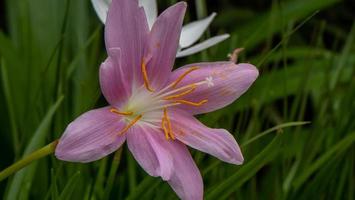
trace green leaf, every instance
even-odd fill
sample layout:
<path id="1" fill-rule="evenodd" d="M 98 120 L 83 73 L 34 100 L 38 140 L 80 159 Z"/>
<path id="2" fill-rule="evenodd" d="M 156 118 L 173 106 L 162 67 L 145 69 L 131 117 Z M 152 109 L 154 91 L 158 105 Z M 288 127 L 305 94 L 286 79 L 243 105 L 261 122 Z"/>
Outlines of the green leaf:
<path id="1" fill-rule="evenodd" d="M 206 200 L 213 199 L 225 199 L 220 197 L 222 196 L 225 197 L 229 195 L 237 189 L 244 183 L 259 171 L 261 168 L 274 159 L 280 150 L 279 148 L 281 140 L 280 139 L 281 135 L 277 135 L 269 145 L 253 159 L 245 164 L 235 173 L 220 183 L 216 183 L 215 187 L 209 191 L 207 191 Z M 230 186 L 233 185 L 233 187 Z"/>
<path id="2" fill-rule="evenodd" d="M 61 193 L 59 199 L 62 200 L 66 200 L 70 199 L 71 196 L 76 189 L 80 180 L 81 175 L 80 171 L 77 171 L 69 180 Z"/>
<path id="3" fill-rule="evenodd" d="M 318 159 L 310 166 L 306 168 L 306 170 L 300 174 L 295 179 L 293 183 L 293 187 L 296 189 L 300 187 L 303 183 L 307 181 L 308 178 L 320 168 L 330 159 L 336 154 L 340 154 L 342 153 L 350 147 L 355 141 L 355 132 L 353 132 L 346 137 L 344 138 L 327 151 Z"/>
<path id="4" fill-rule="evenodd" d="M 27 198 L 30 189 L 37 165 L 37 163 L 34 163 L 19 171 L 13 178 L 8 190 L 8 193 L 5 199 L 10 200 L 17 200 L 21 195 L 21 198 Z M 28 155 L 33 151 L 39 148 L 45 144 L 45 140 L 52 121 L 54 115 L 63 100 L 63 96 L 61 96 L 48 111 L 46 115 L 45 115 L 33 136 L 31 140 L 27 146 L 23 155 Z"/>

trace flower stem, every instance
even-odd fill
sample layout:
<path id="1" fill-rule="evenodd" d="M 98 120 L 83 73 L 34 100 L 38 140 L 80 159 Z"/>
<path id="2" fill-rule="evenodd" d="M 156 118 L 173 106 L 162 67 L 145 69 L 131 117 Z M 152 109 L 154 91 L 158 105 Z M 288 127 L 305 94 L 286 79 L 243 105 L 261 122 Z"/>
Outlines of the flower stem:
<path id="1" fill-rule="evenodd" d="M 55 141 L 34 152 L 26 156 L 22 159 L 13 164 L 7 168 L 0 172 L 0 181 L 4 180 L 5 179 L 9 176 L 16 172 L 25 167 L 34 161 L 53 153 L 58 143 L 58 142 L 56 139 Z"/>

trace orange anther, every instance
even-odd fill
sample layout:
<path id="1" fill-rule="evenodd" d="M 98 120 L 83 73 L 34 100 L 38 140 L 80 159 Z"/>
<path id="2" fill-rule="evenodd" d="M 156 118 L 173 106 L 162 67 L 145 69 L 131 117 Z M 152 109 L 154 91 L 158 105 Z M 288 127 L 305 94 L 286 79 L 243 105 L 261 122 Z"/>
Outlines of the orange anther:
<path id="1" fill-rule="evenodd" d="M 169 132 L 165 125 L 165 117 L 163 117 L 162 120 L 162 126 L 166 139 L 169 140 L 170 139 L 169 134 Z"/>
<path id="2" fill-rule="evenodd" d="M 131 121 L 127 126 L 118 133 L 118 135 L 121 135 L 128 131 L 128 129 L 132 127 L 136 122 L 142 118 L 142 115 L 139 115 Z"/>
<path id="3" fill-rule="evenodd" d="M 191 88 L 181 93 L 175 95 L 171 95 L 164 98 L 166 100 L 170 100 L 172 99 L 181 97 L 191 93 L 195 90 L 197 86 L 194 84 L 193 84 Z"/>
<path id="4" fill-rule="evenodd" d="M 133 115 L 133 112 L 128 111 L 130 112 L 122 112 L 114 108 L 111 108 L 110 111 L 111 112 L 116 114 L 130 116 L 128 115 Z"/>
<path id="5" fill-rule="evenodd" d="M 171 122 L 168 116 L 167 112 L 167 108 L 164 108 L 164 117 L 166 122 L 168 126 L 168 132 L 170 136 L 174 141 L 175 139 L 175 137 L 172 130 Z"/>
<path id="6" fill-rule="evenodd" d="M 193 106 L 197 106 L 197 107 L 202 105 L 208 102 L 208 100 L 203 100 L 199 102 L 195 103 L 197 102 L 193 102 L 184 100 L 175 100 L 175 102 L 179 103 Z"/>
<path id="7" fill-rule="evenodd" d="M 146 65 L 144 60 L 143 59 L 141 66 L 142 73 L 143 77 L 144 83 L 145 86 L 148 91 L 152 92 L 154 91 L 150 86 L 150 85 L 146 69 Z"/>
<path id="8" fill-rule="evenodd" d="M 175 88 L 178 83 L 182 81 L 184 77 L 193 71 L 197 70 L 198 69 L 200 68 L 196 66 L 194 66 L 192 67 L 179 76 L 172 84 L 172 88 Z"/>

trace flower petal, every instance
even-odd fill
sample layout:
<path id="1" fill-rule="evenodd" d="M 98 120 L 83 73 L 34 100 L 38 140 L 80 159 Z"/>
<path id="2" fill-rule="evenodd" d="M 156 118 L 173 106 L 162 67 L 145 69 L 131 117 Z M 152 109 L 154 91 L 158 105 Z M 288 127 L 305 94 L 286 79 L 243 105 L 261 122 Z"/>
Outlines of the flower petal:
<path id="1" fill-rule="evenodd" d="M 119 131 L 124 128 L 125 124 L 120 116 L 109 111 L 109 106 L 84 113 L 68 125 L 63 135 L 60 139 L 55 151 L 55 155 L 58 159 L 67 161 L 78 162 L 82 162 L 84 163 L 94 161 L 100 159 L 118 149 L 123 143 L 126 137 L 123 135 L 118 135 Z"/>
<path id="2" fill-rule="evenodd" d="M 197 114 L 209 112 L 219 109 L 228 105 L 234 101 L 244 93 L 245 93 L 258 76 L 258 71 L 255 66 L 246 63 L 236 64 L 229 62 L 217 62 L 213 63 L 198 63 L 185 66 L 174 71 L 170 79 L 170 83 L 177 79 L 180 75 L 193 66 L 199 67 L 200 68 L 190 73 L 179 83 L 177 87 L 205 81 L 202 85 L 197 86 L 195 91 L 183 97 L 184 100 L 195 102 L 199 102 L 206 99 L 208 102 L 200 106 L 180 105 L 179 108 L 186 110 L 193 114 Z"/>
<path id="3" fill-rule="evenodd" d="M 203 200 L 203 181 L 199 170 L 191 156 L 186 146 L 180 142 L 175 140 L 170 142 L 169 150 L 171 151 L 174 159 L 174 168 L 173 173 L 168 183 L 181 199 L 186 200 Z"/>
<path id="4" fill-rule="evenodd" d="M 131 93 L 131 85 L 125 80 L 124 75 L 122 71 L 121 64 L 121 50 L 118 48 L 112 48 L 108 50 L 109 56 L 105 61 L 105 62 L 101 64 L 100 69 L 100 74 L 99 72 L 101 90 L 104 96 L 111 106 L 112 105 L 116 107 L 120 107 L 122 103 L 126 101 Z"/>
<path id="5" fill-rule="evenodd" d="M 176 57 L 183 57 L 194 54 L 206 49 L 215 45 L 229 38 L 229 34 L 224 34 L 218 36 L 212 37 L 204 41 L 186 49 L 181 50 L 177 53 Z"/>
<path id="6" fill-rule="evenodd" d="M 171 112 L 172 127 L 176 138 L 180 141 L 189 146 L 204 152 L 212 155 L 225 162 L 236 164 L 242 164 L 244 160 L 240 149 L 236 141 L 232 135 L 227 131 L 223 129 L 214 129 L 207 127 L 200 122 L 190 114 L 186 112 L 176 109 Z"/>
<path id="7" fill-rule="evenodd" d="M 170 178 L 173 168 L 173 155 L 167 150 L 168 141 L 164 139 L 162 131 L 158 129 L 142 124 L 131 127 L 127 134 L 127 141 L 128 147 L 137 161 L 148 174 L 152 176 L 161 176 L 163 180 L 167 180 Z"/>
<path id="8" fill-rule="evenodd" d="M 153 26 L 150 34 L 149 43 L 149 47 L 146 52 L 147 72 L 150 81 L 154 89 L 158 89 L 165 84 L 172 69 L 177 51 L 179 38 L 184 15 L 186 8 L 186 2 L 180 2 L 165 10 L 157 19 Z"/>
<path id="9" fill-rule="evenodd" d="M 139 0 L 139 5 L 144 7 L 145 13 L 147 17 L 149 28 L 152 28 L 152 26 L 154 23 L 157 17 L 158 12 L 157 9 L 157 4 L 156 0 Z"/>
<path id="10" fill-rule="evenodd" d="M 105 23 L 109 6 L 111 2 L 111 0 L 91 0 L 91 1 L 96 12 L 99 18 L 104 25 Z"/>
<path id="11" fill-rule="evenodd" d="M 181 48 L 185 48 L 190 46 L 196 42 L 202 35 L 206 30 L 216 15 L 216 13 L 212 13 L 209 17 L 196 21 L 195 21 L 183 26 L 182 29 L 179 43 Z"/>
<path id="12" fill-rule="evenodd" d="M 113 0 L 109 9 L 105 29 L 105 38 L 106 48 L 108 51 L 112 48 L 117 48 L 121 49 L 121 69 L 125 81 L 130 84 L 141 84 L 143 80 L 141 77 L 141 65 L 146 44 L 148 38 L 149 30 L 147 20 L 145 16 L 144 9 L 139 7 L 137 0 Z"/>

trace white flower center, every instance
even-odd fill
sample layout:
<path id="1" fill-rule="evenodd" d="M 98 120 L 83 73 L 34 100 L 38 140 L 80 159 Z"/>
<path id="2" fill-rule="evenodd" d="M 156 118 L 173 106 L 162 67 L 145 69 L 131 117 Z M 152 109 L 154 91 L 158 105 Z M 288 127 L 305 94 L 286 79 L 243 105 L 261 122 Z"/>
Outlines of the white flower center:
<path id="1" fill-rule="evenodd" d="M 170 119 L 168 115 L 168 107 L 184 104 L 194 106 L 201 106 L 207 102 L 207 99 L 197 102 L 193 102 L 182 99 L 187 95 L 193 93 L 198 86 L 205 84 L 209 87 L 214 85 L 211 75 L 202 81 L 178 87 L 177 87 L 183 78 L 193 71 L 198 69 L 200 67 L 192 67 L 183 73 L 173 82 L 168 85 L 164 88 L 158 91 L 154 91 L 150 86 L 144 62 L 142 63 L 142 73 L 144 80 L 144 85 L 133 89 L 132 94 L 125 105 L 119 110 L 115 108 L 111 109 L 111 112 L 121 115 L 124 115 L 128 124 L 123 130 L 122 134 L 128 130 L 132 126 L 136 123 L 144 123 L 154 127 L 161 128 L 164 132 L 167 139 L 176 139 L 173 133 Z"/>

